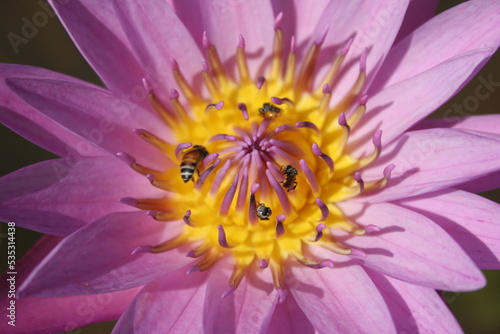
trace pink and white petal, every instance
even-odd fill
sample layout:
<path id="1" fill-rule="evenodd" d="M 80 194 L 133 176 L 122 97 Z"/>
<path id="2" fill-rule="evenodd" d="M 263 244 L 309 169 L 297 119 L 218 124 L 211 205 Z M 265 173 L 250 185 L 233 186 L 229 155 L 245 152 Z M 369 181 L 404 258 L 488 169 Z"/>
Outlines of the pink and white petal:
<path id="1" fill-rule="evenodd" d="M 500 269 L 500 225 L 497 218 L 500 217 L 500 204 L 494 202 L 480 196 L 459 190 L 445 190 L 435 193 L 399 201 L 398 204 L 424 215 L 442 227 L 467 253 L 480 269 Z"/>
<path id="2" fill-rule="evenodd" d="M 500 188 L 500 170 L 495 172 L 491 173 L 484 176 L 480 177 L 474 179 L 455 186 L 454 188 L 470 192 L 477 193 L 493 190 Z"/>
<path id="3" fill-rule="evenodd" d="M 286 297 L 285 301 L 277 304 L 273 314 L 268 328 L 266 333 L 271 334 L 277 333 L 290 334 L 312 334 L 316 333 L 316 330 L 302 310 L 301 310 L 292 294 L 290 292 Z"/>
<path id="4" fill-rule="evenodd" d="M 298 0 L 287 1 L 275 0 L 271 0 L 271 2 L 275 18 L 281 11 L 283 13 L 283 17 L 281 25 L 284 35 L 284 54 L 287 55 L 290 50 L 290 40 L 293 35 L 295 38 L 295 44 L 301 49 L 303 49 L 309 45 L 311 41 L 309 39 L 313 33 L 315 28 L 315 23 L 319 20 L 330 0 L 317 0 L 313 2 Z"/>
<path id="5" fill-rule="evenodd" d="M 330 52 L 324 52 L 319 56 L 318 65 L 323 66 L 316 77 L 321 80 L 333 61 L 332 50 L 339 50 L 349 39 L 354 38 L 353 42 L 345 60 L 343 64 L 352 64 L 342 75 L 341 79 L 336 85 L 332 101 L 336 102 L 346 95 L 355 81 L 359 73 L 359 58 L 365 49 L 369 49 L 366 67 L 368 75 L 367 80 L 367 87 L 376 74 L 393 43 L 404 17 L 409 2 L 408 0 L 400 1 L 385 0 L 381 1 L 359 0 L 349 1 L 335 0 L 330 2 L 316 26 L 313 36 L 312 41 L 319 40 L 328 27 L 328 32 L 322 48 Z M 325 82 L 316 81 L 316 86 L 321 87 Z"/>
<path id="6" fill-rule="evenodd" d="M 166 275 L 146 285 L 138 294 L 122 315 L 111 333 L 143 333 L 147 334 L 154 333 L 202 333 L 203 329 L 200 314 L 202 314 L 205 297 L 207 273 L 195 273 L 188 276 L 185 270 L 181 269 Z"/>
<path id="7" fill-rule="evenodd" d="M 433 17 L 436 13 L 438 2 L 438 0 L 411 0 L 408 7 L 406 14 L 402 23 L 394 44 L 396 44 L 401 40 L 411 33 L 424 23 Z"/>
<path id="8" fill-rule="evenodd" d="M 239 42 L 239 35 L 243 36 L 245 40 L 245 48 L 250 72 L 254 75 L 253 79 L 265 74 L 264 69 L 259 67 L 265 59 L 270 56 L 272 49 L 274 32 L 273 23 L 275 19 L 270 1 L 221 0 L 217 0 L 209 1 L 199 0 L 203 21 L 208 37 L 209 42 L 216 46 L 219 55 L 222 62 L 228 68 L 232 68 L 235 63 L 235 52 Z"/>
<path id="9" fill-rule="evenodd" d="M 382 130 L 384 143 L 388 143 L 419 121 L 427 116 L 448 100 L 468 82 L 476 69 L 491 55 L 494 50 L 489 49 L 471 52 L 448 60 L 420 74 L 386 88 L 368 99 L 367 112 L 353 133 L 352 140 L 358 142 L 355 153 L 360 153 L 371 149 L 372 144 L 367 136 L 371 136 L 376 130 Z"/>
<path id="10" fill-rule="evenodd" d="M 142 66 L 151 75 L 153 80 L 150 84 L 155 88 L 155 93 L 167 104 L 171 88 L 179 89 L 172 74 L 172 67 L 169 57 L 173 57 L 178 63 L 184 76 L 192 83 L 197 83 L 194 77 L 201 69 L 203 57 L 200 50 L 187 29 L 174 12 L 164 0 L 152 0 L 147 2 L 127 1 L 115 1 L 115 10 L 132 47 Z"/>
<path id="11" fill-rule="evenodd" d="M 249 273 L 243 280 L 234 292 L 225 298 L 220 297 L 230 289 L 228 285 L 232 267 L 228 261 L 223 261 L 210 271 L 205 300 L 203 316 L 203 327 L 206 333 L 265 333 L 278 299 L 278 295 L 273 288 L 271 275 L 269 271 L 261 271 L 254 273 Z"/>
<path id="12" fill-rule="evenodd" d="M 112 154 L 124 151 L 136 157 L 140 163 L 155 168 L 163 169 L 167 161 L 166 157 L 131 131 L 134 128 L 143 128 L 155 133 L 161 134 L 167 131 L 166 126 L 161 123 L 157 117 L 145 112 L 137 105 L 128 102 L 99 87 L 83 84 L 56 80 L 42 79 L 28 79 L 14 77 L 6 79 L 7 86 L 19 97 L 30 105 L 55 121 L 64 128 L 78 135 L 89 144 L 103 148 Z"/>
<path id="13" fill-rule="evenodd" d="M 392 278 L 367 269 L 367 272 L 383 296 L 388 306 L 397 329 L 398 333 L 450 333 L 448 334 L 462 333 L 460 326 L 450 311 L 446 306 L 434 289 L 419 286 Z"/>
<path id="14" fill-rule="evenodd" d="M 48 117 L 44 115 L 15 95 L 7 86 L 5 80 L 10 77 L 41 79 L 66 81 L 75 83 L 79 82 L 83 82 L 73 78 L 44 69 L 28 66 L 13 64 L 0 64 L 0 122 L 20 135 L 41 147 L 59 156 L 65 156 L 69 154 L 75 154 L 82 142 L 81 138 L 76 134 L 64 128 Z M 105 154 L 101 149 L 94 147 L 90 147 L 88 151 L 79 154 L 84 155 L 101 155 Z"/>
<path id="15" fill-rule="evenodd" d="M 500 32 L 497 28 L 500 24 L 500 3 L 496 0 L 478 0 L 465 2 L 442 13 L 427 22 L 392 48 L 373 85 L 377 91 L 422 73 L 449 59 L 475 50 L 488 48 L 493 50 L 497 49 L 500 43 Z M 473 75 L 480 69 L 475 69 Z M 395 64 L 399 64 L 395 70 Z"/>
<path id="16" fill-rule="evenodd" d="M 354 264 L 350 266 L 312 270 L 307 267 L 291 267 L 290 271 L 296 281 L 291 289 L 292 294 L 300 307 L 314 327 L 320 333 L 396 333 L 392 319 L 386 304 L 377 288 L 367 274 L 360 266 Z"/>
<path id="17" fill-rule="evenodd" d="M 374 202 L 381 202 L 401 199 L 447 188 L 484 176 L 497 171 L 500 164 L 500 153 L 498 149 L 500 142 L 500 136 L 483 132 L 458 129 L 429 129 L 409 132 L 387 147 L 382 155 L 373 166 L 368 167 L 362 175 L 365 180 L 379 179 L 385 166 L 394 163 L 396 167 L 393 172 L 388 186 L 382 190 L 360 198 L 359 201 Z"/>
<path id="18" fill-rule="evenodd" d="M 432 128 L 453 128 L 471 130 L 492 133 L 500 135 L 500 115 L 496 115 L 478 115 L 466 117 L 452 117 L 450 118 L 445 116 L 444 118 L 425 119 L 410 129 L 412 130 L 416 130 Z"/>
<path id="19" fill-rule="evenodd" d="M 87 296 L 77 296 L 53 298 L 23 298 L 16 301 L 16 317 L 15 326 L 8 325 L 6 320 L 0 323 L 0 332 L 5 333 L 31 333 L 35 334 L 64 332 L 73 330 L 86 325 L 97 322 L 116 320 L 140 288 L 136 288 L 117 292 Z M 63 238 L 53 236 L 43 236 L 16 264 L 16 285 L 19 286 L 33 269 Z M 8 296 L 9 284 L 2 284 L 0 299 L 0 305 L 2 309 L 6 309 L 10 303 Z M 4 283 L 11 275 L 5 274 L 1 278 Z"/>
<path id="20" fill-rule="evenodd" d="M 92 157 L 76 160 L 57 159 L 43 162 L 29 166 L 0 178 L 0 187 L 3 191 L 0 195 L 0 219 L 7 221 L 15 221 L 18 226 L 48 234 L 62 236 L 68 235 L 83 226 L 113 212 L 138 210 L 130 206 L 117 202 L 120 198 L 132 196 L 136 198 L 161 198 L 162 191 L 153 187 L 145 177 L 137 173 L 117 159 L 110 157 Z"/>
<path id="21" fill-rule="evenodd" d="M 485 279 L 481 272 L 474 263 L 452 238 L 438 225 L 426 217 L 411 210 L 389 203 L 367 205 L 348 203 L 339 203 L 340 207 L 345 214 L 360 225 L 364 226 L 372 224 L 378 226 L 382 231 L 359 237 L 354 237 L 344 232 L 331 230 L 346 246 L 359 248 L 367 254 L 366 258 L 359 259 L 363 265 L 380 273 L 411 283 L 436 289 L 451 291 L 471 291 L 484 287 Z"/>
<path id="22" fill-rule="evenodd" d="M 193 39 L 198 46 L 201 51 L 203 47 L 202 38 L 204 29 L 203 25 L 202 12 L 201 6 L 199 6 L 197 1 L 171 0 L 166 0 L 167 4 L 174 10 L 176 15 L 182 22 L 191 35 Z"/>
<path id="23" fill-rule="evenodd" d="M 127 212 L 123 213 L 114 213 L 85 226 L 64 239 L 42 262 L 29 276 L 19 289 L 19 296 L 51 297 L 112 292 L 140 286 L 190 263 L 191 259 L 182 254 L 180 249 L 159 254 L 141 253 L 132 255 L 132 252 L 139 247 L 149 245 L 156 245 L 177 236 L 182 227 L 181 222 L 173 222 L 167 223 L 157 221 L 143 212 Z M 84 251 L 77 245 L 85 245 Z"/>
<path id="24" fill-rule="evenodd" d="M 110 90 L 121 96 L 128 96 L 130 101 L 146 106 L 148 105 L 147 96 L 141 79 L 150 75 L 140 64 L 136 58 L 117 17 L 112 2 L 96 3 L 92 1 L 84 0 L 70 1 L 62 4 L 57 1 L 51 0 L 50 2 L 56 13 L 81 53 Z M 136 96 L 143 97 L 135 100 Z"/>

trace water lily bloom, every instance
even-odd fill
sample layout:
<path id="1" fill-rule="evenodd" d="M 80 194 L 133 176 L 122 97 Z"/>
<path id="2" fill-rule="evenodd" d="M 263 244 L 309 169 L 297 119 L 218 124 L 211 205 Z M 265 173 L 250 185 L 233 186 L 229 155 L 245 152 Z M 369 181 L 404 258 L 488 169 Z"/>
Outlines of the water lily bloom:
<path id="1" fill-rule="evenodd" d="M 173 0 L 96 2 L 81 0 L 50 3 L 72 38 L 105 85 L 106 89 L 43 69 L 11 64 L 0 65 L 0 106 L 2 123 L 61 158 L 26 167 L 0 179 L 0 219 L 46 234 L 18 264 L 17 319 L 15 328 L 2 321 L 0 329 L 13 333 L 47 333 L 71 330 L 92 322 L 118 319 L 115 333 L 417 333 L 421 332 L 458 333 L 461 329 L 435 290 L 472 291 L 486 285 L 480 269 L 500 269 L 500 206 L 474 193 L 499 187 L 500 139 L 498 115 L 428 121 L 423 119 L 464 86 L 497 49 L 500 42 L 500 3 L 495 0 L 468 1 L 433 18 L 434 1 L 288 1 L 177 1 Z M 481 89 L 486 92 L 497 83 L 489 76 Z M 2 291 L 2 309 L 10 302 Z"/>

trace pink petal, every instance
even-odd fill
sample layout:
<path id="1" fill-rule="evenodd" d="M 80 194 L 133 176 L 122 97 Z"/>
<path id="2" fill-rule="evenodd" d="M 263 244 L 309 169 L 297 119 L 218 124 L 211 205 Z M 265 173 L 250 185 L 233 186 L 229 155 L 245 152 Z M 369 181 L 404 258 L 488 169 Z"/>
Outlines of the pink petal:
<path id="1" fill-rule="evenodd" d="M 32 296 L 49 297 L 82 294 L 92 294 L 117 291 L 143 285 L 161 276 L 187 265 L 193 260 L 181 253 L 181 249 L 158 254 L 142 253 L 134 255 L 130 254 L 137 248 L 145 245 L 155 245 L 170 239 L 178 234 L 182 226 L 173 222 L 168 223 L 156 221 L 143 212 L 128 212 L 111 214 L 82 228 L 64 239 L 41 263 L 30 275 L 19 289 L 20 296 Z"/>
<path id="2" fill-rule="evenodd" d="M 154 333 L 199 333 L 203 332 L 202 321 L 201 315 L 203 311 L 203 307 L 205 298 L 206 280 L 207 274 L 203 273 L 186 274 L 186 270 L 177 270 L 146 285 L 138 294 L 120 318 L 113 330 L 113 333 L 143 333 L 147 334 Z"/>
<path id="3" fill-rule="evenodd" d="M 478 266 L 482 269 L 500 269 L 500 224 L 497 223 L 500 216 L 500 204 L 494 202 L 477 195 L 458 190 L 447 190 L 431 194 L 397 202 L 403 206 L 409 208 L 426 216 L 442 227 L 467 253 Z"/>
<path id="4" fill-rule="evenodd" d="M 467 130 L 453 129 L 426 129 L 407 133 L 385 149 L 385 153 L 377 160 L 376 165 L 369 167 L 363 176 L 365 180 L 380 178 L 383 169 L 389 164 L 397 165 L 388 186 L 381 191 L 365 197 L 360 197 L 361 201 L 379 202 L 394 200 L 426 193 L 454 186 L 484 175 L 497 171 L 500 161 L 500 152 L 499 148 L 500 137 L 497 135 Z"/>
<path id="5" fill-rule="evenodd" d="M 407 11 L 395 41 L 395 45 L 397 43 L 435 15 L 437 8 L 438 0 L 411 0 L 408 7 Z"/>
<path id="6" fill-rule="evenodd" d="M 386 301 L 397 329 L 398 333 L 450 333 L 448 334 L 462 333 L 461 329 L 453 315 L 441 299 L 436 291 L 432 289 L 411 284 L 368 270 L 367 271 Z"/>
<path id="7" fill-rule="evenodd" d="M 298 304 L 318 332 L 323 333 L 396 333 L 389 311 L 380 293 L 370 278 L 360 266 L 354 264 L 350 266 L 338 267 L 333 269 L 327 268 L 316 270 L 304 267 L 291 267 L 295 280 L 291 291 Z"/>
<path id="8" fill-rule="evenodd" d="M 466 2 L 450 9 L 427 22 L 392 48 L 374 84 L 377 89 L 390 86 L 424 72 L 453 57 L 480 49 L 489 49 L 496 50 L 500 43 L 500 32 L 497 28 L 500 24 L 500 3 L 495 0 L 483 0 Z M 471 74 L 472 76 L 480 69 L 476 69 Z M 393 67 L 398 64 L 396 71 Z"/>
<path id="9" fill-rule="evenodd" d="M 22 79 L 14 77 L 6 79 L 7 85 L 21 98 L 29 104 L 67 129 L 79 135 L 87 143 L 83 147 L 89 147 L 88 143 L 101 147 L 113 154 L 123 151 L 131 154 L 141 162 L 154 168 L 164 166 L 167 158 L 151 145 L 147 143 L 131 132 L 132 128 L 145 128 L 152 132 L 161 134 L 166 131 L 166 127 L 154 116 L 145 112 L 139 107 L 115 96 L 108 91 L 89 84 L 78 84 L 71 82 L 42 79 Z M 82 155 L 87 153 L 83 151 Z"/>
<path id="10" fill-rule="evenodd" d="M 455 186 L 455 188 L 463 190 L 470 192 L 478 193 L 493 190 L 500 188 L 500 170 L 495 172 L 491 173 L 481 177 L 479 177 L 469 181 Z"/>
<path id="11" fill-rule="evenodd" d="M 325 50 L 333 49 L 338 50 L 350 39 L 354 37 L 353 43 L 345 60 L 344 64 L 352 64 L 343 75 L 335 90 L 333 97 L 334 102 L 347 94 L 359 73 L 359 57 L 365 49 L 369 50 L 367 61 L 368 83 L 373 79 L 393 43 L 404 17 L 409 1 L 394 1 L 390 0 L 376 1 L 364 0 L 348 1 L 336 0 L 330 2 L 316 26 L 313 36 L 313 40 L 319 39 L 327 27 L 330 27 L 323 46 Z M 320 56 L 318 62 L 325 65 L 316 77 L 321 81 L 328 67 L 333 61 L 335 53 L 329 52 L 323 52 Z M 316 84 L 321 87 L 324 83 L 317 80 Z"/>
<path id="12" fill-rule="evenodd" d="M 65 156 L 71 154 L 76 154 L 81 143 L 81 138 L 76 134 L 62 127 L 53 120 L 49 118 L 27 104 L 18 97 L 6 86 L 5 79 L 14 76 L 18 78 L 28 78 L 66 81 L 75 83 L 79 82 L 84 83 L 76 79 L 40 68 L 11 64 L 0 64 L 0 122 L 11 129 L 37 145 L 51 152 L 60 156 Z M 99 148 L 93 147 L 89 147 L 87 155 L 100 155 L 105 154 Z"/>
<path id="13" fill-rule="evenodd" d="M 133 53 L 125 33 L 121 27 L 112 3 L 108 2 L 98 4 L 92 1 L 82 0 L 66 2 L 62 4 L 57 1 L 51 0 L 50 2 L 60 20 L 72 38 L 75 44 L 86 59 L 108 88 L 119 95 L 124 95 L 130 102 L 140 104 L 144 106 L 148 106 L 147 97 L 141 79 L 155 74 L 144 70 L 141 66 Z"/>
<path id="14" fill-rule="evenodd" d="M 366 115 L 353 133 L 352 140 L 362 142 L 357 151 L 361 152 L 370 149 L 372 145 L 370 141 L 362 137 L 382 129 L 384 142 L 389 143 L 403 132 L 435 110 L 450 98 L 470 79 L 473 72 L 492 54 L 493 49 L 479 51 L 471 52 L 448 60 L 420 74 L 386 88 L 369 99 L 367 106 L 368 110 Z"/>
<path id="15" fill-rule="evenodd" d="M 201 12 L 208 39 L 211 44 L 215 45 L 222 61 L 228 68 L 232 68 L 235 63 L 235 54 L 239 41 L 239 36 L 242 35 L 245 40 L 245 48 L 247 55 L 249 68 L 255 80 L 261 75 L 264 75 L 263 69 L 259 67 L 264 59 L 270 55 L 272 50 L 274 32 L 273 28 L 274 16 L 270 1 L 256 1 L 222 0 L 215 0 L 211 1 L 200 1 Z"/>
<path id="16" fill-rule="evenodd" d="M 464 129 L 492 133 L 500 135 L 500 115 L 480 115 L 465 117 L 446 117 L 446 113 L 444 118 L 428 119 L 424 120 L 416 125 L 410 130 L 416 130 L 432 128 L 451 128 Z"/>
<path id="17" fill-rule="evenodd" d="M 131 196 L 136 198 L 161 197 L 161 191 L 152 186 L 145 177 L 137 173 L 117 159 L 105 157 L 86 158 L 66 157 L 66 158 L 42 162 L 22 169 L 12 173 L 0 179 L 0 187 L 3 191 L 0 195 L 0 219 L 7 221 L 15 221 L 18 226 L 53 235 L 66 236 L 84 225 L 112 212 L 137 210 L 117 201 L 121 198 Z"/>
<path id="18" fill-rule="evenodd" d="M 149 73 L 153 73 L 155 80 L 154 84 L 155 94 L 160 95 L 165 102 L 169 101 L 170 88 L 178 88 L 173 77 L 169 57 L 174 57 L 179 64 L 184 75 L 189 81 L 194 82 L 194 76 L 201 71 L 203 57 L 198 47 L 189 32 L 173 11 L 164 0 L 152 0 L 147 2 L 123 1 L 115 3 L 115 8 L 119 19 L 133 49 L 140 61 L 143 68 Z"/>
<path id="19" fill-rule="evenodd" d="M 116 320 L 139 290 L 138 288 L 111 293 L 91 295 L 53 298 L 24 298 L 16 300 L 16 327 L 8 325 L 6 321 L 0 322 L 0 332 L 5 333 L 56 333 L 70 331 L 89 324 L 97 322 Z M 61 238 L 50 236 L 43 236 L 16 264 L 17 273 L 16 278 L 16 285 L 19 287 L 26 277 L 41 260 L 60 242 Z M 4 310 L 11 304 L 8 295 L 8 284 L 2 284 L 0 302 L 0 307 Z M 3 283 L 11 276 L 7 274 L 1 277 Z"/>
<path id="20" fill-rule="evenodd" d="M 267 333 L 271 334 L 275 333 L 292 334 L 294 333 L 299 334 L 312 334 L 316 332 L 313 326 L 302 310 L 301 310 L 292 294 L 289 293 L 284 302 L 277 304 L 268 328 Z"/>
<path id="21" fill-rule="evenodd" d="M 346 215 L 363 226 L 372 224 L 379 227 L 382 231 L 361 237 L 353 237 L 343 232 L 333 231 L 347 246 L 361 248 L 368 255 L 362 260 L 364 266 L 375 270 L 380 273 L 408 282 L 436 289 L 451 291 L 470 291 L 484 287 L 485 279 L 481 272 L 462 249 L 458 245 L 443 229 L 424 216 L 412 211 L 393 204 L 385 203 L 366 206 L 342 203 L 341 208 Z"/>
<path id="22" fill-rule="evenodd" d="M 223 261 L 223 263 L 219 263 L 217 267 L 211 269 L 206 294 L 203 316 L 203 328 L 209 333 L 262 333 L 266 330 L 279 297 L 273 287 L 270 272 L 267 270 L 254 273 L 249 273 L 234 292 L 225 298 L 220 298 L 229 288 L 228 283 L 233 265 L 229 265 L 229 261 Z"/>

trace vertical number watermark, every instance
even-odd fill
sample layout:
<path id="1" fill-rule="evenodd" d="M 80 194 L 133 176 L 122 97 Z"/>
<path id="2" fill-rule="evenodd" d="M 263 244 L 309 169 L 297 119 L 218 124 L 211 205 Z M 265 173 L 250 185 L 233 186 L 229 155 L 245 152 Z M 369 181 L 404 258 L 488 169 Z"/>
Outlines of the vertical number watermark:
<path id="1" fill-rule="evenodd" d="M 7 281 L 8 289 L 7 296 L 9 303 L 7 309 L 7 323 L 11 326 L 15 326 L 16 318 L 16 302 L 15 298 L 16 292 L 16 277 L 17 273 L 16 268 L 16 252 L 15 235 L 16 231 L 14 222 L 9 222 L 7 230 Z"/>

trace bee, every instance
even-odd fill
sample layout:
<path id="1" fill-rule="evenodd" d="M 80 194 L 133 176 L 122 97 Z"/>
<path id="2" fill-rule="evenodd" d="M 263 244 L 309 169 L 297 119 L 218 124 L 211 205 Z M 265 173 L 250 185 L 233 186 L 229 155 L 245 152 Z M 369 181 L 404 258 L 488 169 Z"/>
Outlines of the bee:
<path id="1" fill-rule="evenodd" d="M 297 187 L 298 183 L 296 180 L 296 176 L 298 175 L 298 172 L 296 168 L 295 168 L 291 165 L 285 165 L 287 166 L 282 166 L 280 170 L 281 174 L 286 176 L 286 178 L 282 183 L 284 188 L 287 189 L 287 193 L 292 191 Z"/>
<path id="2" fill-rule="evenodd" d="M 281 111 L 281 109 L 268 103 L 264 103 L 263 108 L 259 108 L 259 112 L 261 115 L 262 116 L 267 119 L 274 119 L 280 115 Z"/>
<path id="3" fill-rule="evenodd" d="M 180 166 L 181 177 L 185 183 L 192 179 L 195 170 L 199 173 L 198 168 L 202 160 L 209 154 L 205 147 L 200 145 L 195 145 L 190 148 L 184 153 Z"/>
<path id="4" fill-rule="evenodd" d="M 271 216 L 272 212 L 271 208 L 264 205 L 266 204 L 262 203 L 258 203 L 258 205 L 256 209 L 256 213 L 257 217 L 261 220 L 269 220 L 268 216 L 269 217 Z"/>

